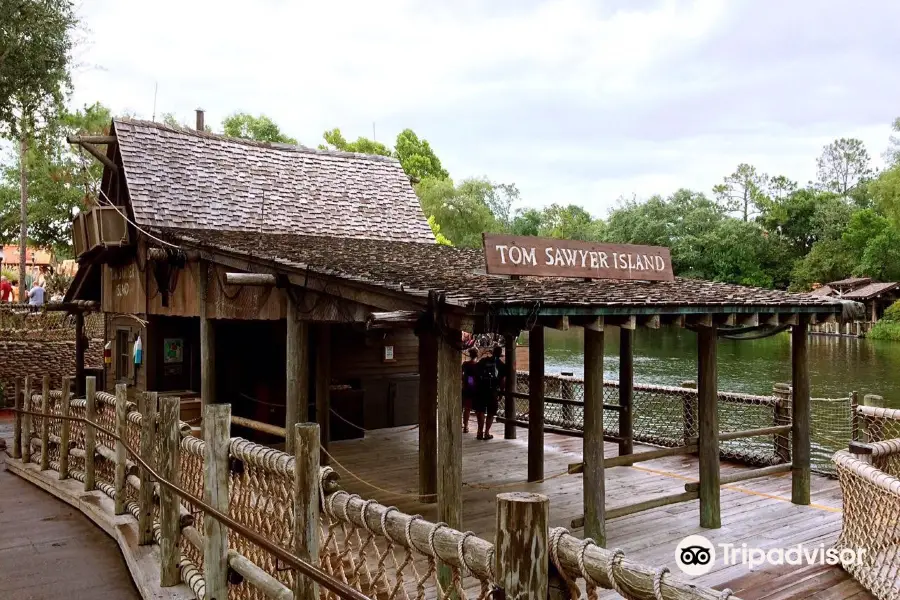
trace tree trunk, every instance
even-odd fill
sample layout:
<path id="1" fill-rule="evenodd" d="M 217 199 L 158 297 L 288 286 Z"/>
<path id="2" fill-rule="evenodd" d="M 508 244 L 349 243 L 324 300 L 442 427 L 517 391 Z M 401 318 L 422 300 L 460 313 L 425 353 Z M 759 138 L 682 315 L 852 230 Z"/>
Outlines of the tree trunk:
<path id="1" fill-rule="evenodd" d="M 19 252 L 19 279 L 18 286 L 19 302 L 25 301 L 25 279 L 26 269 L 25 265 L 26 257 L 27 235 L 27 211 L 28 189 L 26 162 L 26 158 L 28 147 L 27 135 L 23 128 L 20 139 L 20 162 L 19 166 L 20 174 L 20 229 Z"/>

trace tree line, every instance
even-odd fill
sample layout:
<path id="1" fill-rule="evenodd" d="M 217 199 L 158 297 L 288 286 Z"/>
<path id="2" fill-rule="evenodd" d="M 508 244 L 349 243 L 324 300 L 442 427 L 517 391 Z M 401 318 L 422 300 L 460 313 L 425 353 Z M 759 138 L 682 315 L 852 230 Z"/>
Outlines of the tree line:
<path id="1" fill-rule="evenodd" d="M 407 128 L 397 135 L 393 147 L 362 136 L 350 142 L 338 128 L 324 132 L 319 148 L 397 157 L 411 181 L 439 243 L 467 247 L 479 247 L 483 231 L 568 239 L 667 246 L 672 250 L 673 266 L 677 275 L 765 287 L 802 289 L 855 274 L 883 280 L 900 280 L 900 118 L 895 119 L 883 170 L 876 172 L 861 140 L 841 138 L 826 146 L 817 160 L 817 180 L 803 185 L 784 176 L 762 173 L 750 164 L 741 164 L 708 193 L 686 189 L 644 199 L 620 199 L 605 218 L 597 218 L 579 204 L 554 204 L 541 208 L 524 206 L 516 183 L 500 183 L 483 176 L 454 181 L 427 140 Z M 72 90 L 70 73 L 78 23 L 70 0 L 32 0 L 0 4 L 0 70 L 0 135 L 16 143 L 17 151 L 0 169 L 0 243 L 17 240 L 53 248 L 60 258 L 73 255 L 69 224 L 74 213 L 95 203 L 103 165 L 64 142 L 67 134 L 107 134 L 113 113 L 99 102 L 73 110 L 66 105 Z M 238 112 L 222 120 L 220 132 L 226 136 L 292 144 L 299 143 L 267 116 Z M 172 126 L 182 126 L 173 114 L 164 114 L 161 121 Z"/>

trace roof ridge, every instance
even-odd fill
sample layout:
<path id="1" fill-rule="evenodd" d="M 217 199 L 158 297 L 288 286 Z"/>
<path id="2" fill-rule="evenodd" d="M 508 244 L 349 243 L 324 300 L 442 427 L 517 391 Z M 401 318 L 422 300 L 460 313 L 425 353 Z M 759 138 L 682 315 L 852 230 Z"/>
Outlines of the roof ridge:
<path id="1" fill-rule="evenodd" d="M 397 157 L 308 147 L 301 144 L 293 144 L 253 140 L 244 138 L 233 137 L 222 134 L 200 131 L 188 127 L 172 126 L 154 121 L 124 117 L 114 117 L 112 123 L 154 128 L 171 133 L 187 135 L 199 138 L 214 140 L 260 148 L 272 149 L 325 156 L 333 156 L 341 158 L 354 158 L 400 164 Z"/>

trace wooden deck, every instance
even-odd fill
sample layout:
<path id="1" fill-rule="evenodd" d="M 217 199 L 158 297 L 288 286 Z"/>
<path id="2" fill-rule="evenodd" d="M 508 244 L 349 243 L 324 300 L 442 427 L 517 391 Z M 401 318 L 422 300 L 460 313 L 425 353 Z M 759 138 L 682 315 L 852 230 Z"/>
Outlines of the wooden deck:
<path id="1" fill-rule="evenodd" d="M 117 543 L 77 510 L 31 484 L 5 470 L 6 453 L 0 451 L 0 598 L 22 600 L 66 599 L 119 600 L 140 599 Z M 0 439 L 11 441 L 11 421 L 0 412 Z"/>
<path id="2" fill-rule="evenodd" d="M 789 473 L 722 487 L 722 529 L 708 530 L 699 527 L 699 501 L 672 505 L 608 521 L 609 548 L 622 548 L 628 558 L 653 566 L 667 565 L 672 572 L 682 575 L 675 564 L 674 549 L 681 539 L 692 534 L 704 535 L 712 542 L 764 548 L 786 548 L 799 544 L 828 547 L 837 539 L 841 528 L 841 497 L 838 481 L 813 475 L 811 506 L 803 507 L 790 503 L 791 477 Z M 464 434 L 463 451 L 464 510 L 463 528 L 491 541 L 495 532 L 495 495 L 505 491 L 534 491 L 550 496 L 550 526 L 569 527 L 571 519 L 582 514 L 582 475 L 565 475 L 567 464 L 580 461 L 582 439 L 546 434 L 545 475 L 551 479 L 535 484 L 524 483 L 527 464 L 527 431 L 519 428 L 517 440 L 503 440 L 501 426 L 495 430 L 495 440 L 477 441 L 473 433 Z M 418 431 L 407 427 L 366 433 L 365 439 L 332 443 L 331 452 L 345 489 L 431 520 L 436 520 L 436 505 L 420 504 L 416 498 Z M 860 600 L 872 597 L 840 568 L 817 565 L 766 567 L 751 572 L 745 564 L 727 565 L 718 557 L 714 569 L 695 582 L 721 589 L 728 587 L 745 600 L 800 598 L 855 598 Z M 606 471 L 607 508 L 613 508 L 667 494 L 683 492 L 685 482 L 696 481 L 698 466 L 695 456 L 677 456 Z M 747 467 L 722 463 L 722 475 Z M 607 443 L 606 456 L 616 456 L 618 446 Z M 650 448 L 637 446 L 636 453 Z M 619 597 L 610 591 L 604 597 Z"/>

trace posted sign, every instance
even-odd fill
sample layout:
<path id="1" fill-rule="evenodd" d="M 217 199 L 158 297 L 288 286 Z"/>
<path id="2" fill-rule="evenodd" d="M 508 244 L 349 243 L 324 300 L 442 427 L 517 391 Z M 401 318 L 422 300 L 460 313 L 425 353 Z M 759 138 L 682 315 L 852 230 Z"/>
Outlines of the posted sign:
<path id="1" fill-rule="evenodd" d="M 484 233 L 483 238 L 487 274 L 509 275 L 661 281 L 674 281 L 669 249 L 664 247 L 597 243 L 523 236 L 515 236 Z"/>

